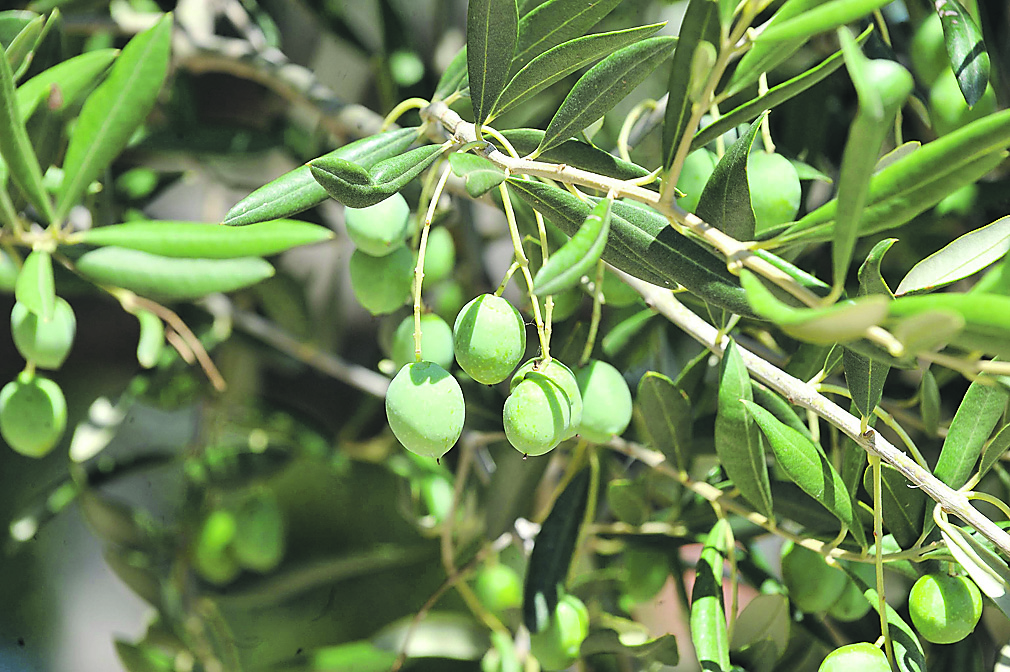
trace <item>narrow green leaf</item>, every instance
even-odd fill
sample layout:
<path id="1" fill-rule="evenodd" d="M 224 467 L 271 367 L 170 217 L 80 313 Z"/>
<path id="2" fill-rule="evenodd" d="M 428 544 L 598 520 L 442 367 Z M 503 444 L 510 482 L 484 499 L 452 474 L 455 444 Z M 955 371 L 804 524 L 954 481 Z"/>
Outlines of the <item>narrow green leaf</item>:
<path id="1" fill-rule="evenodd" d="M 768 411 L 780 422 L 812 439 L 809 427 L 800 418 L 792 406 L 771 389 L 756 381 L 752 381 L 752 391 L 754 402 L 761 406 Z"/>
<path id="2" fill-rule="evenodd" d="M 749 400 L 741 399 L 741 403 L 760 428 L 767 440 L 779 466 L 796 485 L 831 512 L 853 533 L 853 537 L 865 548 L 866 545 L 865 533 L 855 513 L 855 505 L 841 476 L 826 457 L 822 448 L 802 433 L 779 421 L 768 411 Z"/>
<path id="3" fill-rule="evenodd" d="M 187 259 L 166 257 L 135 250 L 113 247 L 103 247 L 85 254 L 76 261 L 76 268 L 81 274 L 95 283 L 123 288 L 141 295 L 172 300 L 183 300 L 199 298 L 215 292 L 227 292 L 249 286 L 272 276 L 275 270 L 269 263 L 258 257 L 230 259 Z"/>
<path id="4" fill-rule="evenodd" d="M 585 513 L 591 475 L 587 468 L 575 475 L 558 497 L 536 537 L 529 561 L 523 593 L 523 621 L 531 633 L 538 633 L 547 627 L 559 599 L 559 587 L 564 585 Z"/>
<path id="5" fill-rule="evenodd" d="M 563 142 L 603 116 L 637 86 L 672 53 L 677 43 L 676 38 L 661 36 L 646 39 L 623 48 L 608 56 L 584 74 L 576 83 L 550 122 L 540 145 L 534 155 L 538 155 L 544 151 Z"/>
<path id="6" fill-rule="evenodd" d="M 612 359 L 622 353 L 639 335 L 646 333 L 646 329 L 658 315 L 652 308 L 645 308 L 629 316 L 609 329 L 601 344 L 604 353 Z"/>
<path id="7" fill-rule="evenodd" d="M 6 58 L 0 58 L 0 154 L 10 175 L 29 201 L 39 212 L 47 223 L 55 220 L 50 200 L 43 187 L 41 169 L 19 111 L 14 84 L 13 73 Z"/>
<path id="8" fill-rule="evenodd" d="M 558 293 L 577 286 L 582 276 L 590 272 L 596 265 L 604 250 L 610 230 L 612 198 L 600 199 L 577 232 L 556 252 L 550 256 L 546 264 L 535 274 L 533 291 L 536 296 L 543 296 Z"/>
<path id="9" fill-rule="evenodd" d="M 34 250 L 26 258 L 17 277 L 14 290 L 17 302 L 24 304 L 28 309 L 44 321 L 51 321 L 55 305 L 55 294 L 54 275 L 51 256 L 49 252 L 42 250 Z"/>
<path id="10" fill-rule="evenodd" d="M 472 197 L 477 198 L 505 181 L 506 175 L 504 171 L 485 158 L 474 154 L 457 152 L 449 155 L 448 160 L 455 175 L 464 178 L 466 191 Z"/>
<path id="11" fill-rule="evenodd" d="M 951 339 L 951 343 L 969 350 L 976 349 L 1005 358 L 1010 357 L 1010 297 L 995 294 L 973 293 L 945 293 L 899 297 L 888 304 L 889 316 L 898 319 L 935 311 L 948 311 L 959 314 L 964 320 L 964 329 Z"/>
<path id="12" fill-rule="evenodd" d="M 722 583 L 725 559 L 730 550 L 728 544 L 730 529 L 727 519 L 721 518 L 713 526 L 707 537 L 696 567 L 696 577 L 692 590 L 690 614 L 690 629 L 697 657 L 703 670 L 715 672 L 731 672 L 730 660 L 729 637 L 724 606 Z"/>
<path id="13" fill-rule="evenodd" d="M 832 1 L 810 9 L 795 17 L 768 28 L 757 37 L 754 44 L 761 44 L 786 40 L 805 39 L 816 34 L 833 29 L 856 20 L 888 4 L 891 0 L 832 0 Z"/>
<path id="14" fill-rule="evenodd" d="M 745 499 L 761 513 L 770 516 L 772 511 L 772 498 L 760 432 L 752 417 L 740 401 L 753 401 L 750 378 L 735 341 L 730 340 L 723 354 L 720 369 L 717 413 L 714 433 L 716 454 L 723 469 Z"/>
<path id="15" fill-rule="evenodd" d="M 326 646 L 315 649 L 311 655 L 311 665 L 310 670 L 324 672 L 385 672 L 393 667 L 397 657 L 396 652 L 378 647 L 372 641 L 355 641 L 342 644 Z"/>
<path id="16" fill-rule="evenodd" d="M 873 247 L 860 267 L 858 273 L 859 285 L 859 292 L 861 296 L 877 294 L 893 299 L 893 294 L 882 276 L 880 269 L 884 256 L 897 239 L 889 238 L 880 241 Z"/>
<path id="17" fill-rule="evenodd" d="M 63 219 L 71 207 L 84 193 L 87 188 L 121 152 L 153 108 L 168 70 L 172 28 L 172 14 L 166 14 L 151 28 L 133 37 L 116 60 L 108 77 L 88 98 L 81 112 L 68 146 L 63 166 L 65 177 L 56 208 L 56 219 Z"/>
<path id="18" fill-rule="evenodd" d="M 950 343 L 963 330 L 966 325 L 965 319 L 958 313 L 943 309 L 924 312 L 901 319 L 889 326 L 889 330 L 904 347 L 906 356 L 913 356 L 921 352 L 926 352 Z"/>
<path id="19" fill-rule="evenodd" d="M 1010 616 L 1010 568 L 1004 560 L 972 533 L 954 525 L 941 529 L 941 534 L 950 552 L 983 593 L 992 600 L 1005 615 Z"/>
<path id="20" fill-rule="evenodd" d="M 919 488 L 909 487 L 908 479 L 890 465 L 881 464 L 881 488 L 882 498 L 881 507 L 884 523 L 888 532 L 892 534 L 901 548 L 912 548 L 922 532 L 923 518 L 928 498 Z M 872 470 L 867 468 L 863 477 L 863 486 L 868 492 L 873 493 Z"/>
<path id="21" fill-rule="evenodd" d="M 687 395 L 672 381 L 658 372 L 649 371 L 640 380 L 635 398 L 641 412 L 650 445 L 662 452 L 675 469 L 686 472 L 690 469 L 691 464 L 692 416 L 691 405 Z"/>
<path id="22" fill-rule="evenodd" d="M 984 446 L 1006 409 L 1009 394 L 1003 388 L 992 384 L 991 380 L 978 379 L 970 385 L 951 423 L 933 474 L 955 490 L 965 484 L 981 454 Z"/>
<path id="23" fill-rule="evenodd" d="M 800 285 L 815 294 L 823 298 L 829 294 L 832 288 L 815 276 L 780 257 L 766 250 L 756 248 L 753 253 L 785 274 Z"/>
<path id="24" fill-rule="evenodd" d="M 537 57 L 556 46 L 583 36 L 616 7 L 620 4 L 620 0 L 549 0 L 523 16 L 518 25 L 518 38 L 511 68 L 511 73 L 516 73 Z"/>
<path id="25" fill-rule="evenodd" d="M 920 412 L 926 433 L 931 436 L 936 436 L 938 432 L 941 403 L 939 387 L 935 377 L 928 367 L 923 372 L 920 388 L 920 395 L 919 400 Z"/>
<path id="26" fill-rule="evenodd" d="M 453 58 L 437 83 L 432 100 L 443 100 L 467 87 L 468 83 L 468 69 L 467 50 L 465 44 Z"/>
<path id="27" fill-rule="evenodd" d="M 899 672 L 926 672 L 925 654 L 913 628 L 903 620 L 896 610 L 885 602 L 885 612 L 889 630 L 894 648 L 894 656 Z M 874 609 L 879 613 L 881 601 L 875 588 L 869 586 L 863 578 L 843 564 L 842 568 L 854 582 Z"/>
<path id="28" fill-rule="evenodd" d="M 325 201 L 329 197 L 324 187 L 313 178 L 309 163 L 283 175 L 254 191 L 229 210 L 222 223 L 232 226 L 239 226 L 286 217 L 304 211 Z M 418 136 L 418 128 L 404 128 L 379 134 L 356 140 L 314 160 L 323 163 L 330 159 L 343 159 L 366 169 L 370 168 L 380 161 L 402 154 Z"/>
<path id="29" fill-rule="evenodd" d="M 157 363 L 164 348 L 164 325 L 161 318 L 147 310 L 137 309 L 134 313 L 138 320 L 140 328 L 140 333 L 137 348 L 137 361 L 144 368 L 153 368 Z"/>
<path id="30" fill-rule="evenodd" d="M 800 340 L 826 345 L 835 343 L 852 341 L 863 337 L 867 328 L 882 323 L 888 315 L 888 303 L 886 298 L 874 296 L 840 302 L 833 306 L 825 308 L 795 308 L 780 301 L 763 283 L 758 277 L 744 268 L 740 274 L 741 285 L 754 312 L 780 326 L 784 332 Z"/>
<path id="31" fill-rule="evenodd" d="M 542 153 L 538 159 L 544 161 L 563 164 L 622 180 L 636 179 L 647 175 L 650 171 L 634 163 L 628 162 L 588 143 L 572 139 L 564 142 Z M 509 129 L 502 132 L 520 155 L 531 154 L 540 144 L 545 132 L 538 129 Z"/>
<path id="32" fill-rule="evenodd" d="M 867 418 L 873 416 L 873 411 L 880 402 L 886 377 L 890 369 L 888 365 L 847 348 L 843 351 L 843 362 L 846 383 L 850 391 L 852 400 L 862 417 Z"/>
<path id="33" fill-rule="evenodd" d="M 137 646 L 117 639 L 114 644 L 118 659 L 126 672 L 171 672 L 174 668 L 174 657 L 170 654 L 159 648 L 148 646 Z"/>
<path id="34" fill-rule="evenodd" d="M 471 100 L 479 136 L 479 128 L 490 113 L 508 81 L 509 69 L 515 51 L 518 31 L 518 11 L 516 0 L 469 0 L 467 12 L 467 66 Z"/>
<path id="35" fill-rule="evenodd" d="M 9 65 L 16 76 L 30 64 L 30 57 L 35 49 L 42 34 L 46 20 L 44 16 L 39 16 L 28 23 L 24 27 L 6 47 L 5 52 Z"/>
<path id="36" fill-rule="evenodd" d="M 987 225 L 959 237 L 943 248 L 917 263 L 899 284 L 895 294 L 902 295 L 931 291 L 967 277 L 985 268 L 1005 256 L 1010 247 L 1010 216 L 1005 216 Z"/>
<path id="37" fill-rule="evenodd" d="M 18 110 L 22 120 L 28 121 L 39 105 L 48 97 L 53 86 L 57 86 L 63 99 L 64 106 L 72 106 L 82 94 L 88 91 L 99 77 L 104 74 L 120 52 L 116 49 L 100 49 L 81 54 L 51 67 L 22 84 L 17 89 Z"/>
<path id="38" fill-rule="evenodd" d="M 985 475 L 992 467 L 1010 448 L 1010 424 L 1006 424 L 999 429 L 994 437 L 987 445 L 982 456 L 979 469 L 980 477 Z"/>
<path id="39" fill-rule="evenodd" d="M 969 12 L 956 0 L 937 0 L 934 5 L 941 22 L 948 59 L 961 91 L 970 109 L 982 96 L 989 82 L 990 59 L 985 47 L 982 34 Z"/>
<path id="40" fill-rule="evenodd" d="M 325 228 L 311 223 L 293 220 L 275 220 L 236 228 L 193 222 L 167 221 L 138 221 L 90 229 L 80 234 L 81 242 L 101 246 L 117 246 L 172 257 L 225 258 L 273 255 L 296 246 L 315 243 L 333 238 L 333 233 Z"/>
<path id="41" fill-rule="evenodd" d="M 747 670 L 772 670 L 775 662 L 786 652 L 789 642 L 791 612 L 788 598 L 782 594 L 759 594 L 751 600 L 737 618 L 730 643 L 731 651 L 742 657 L 744 663 L 751 663 Z M 763 666 L 752 663 L 756 656 L 766 661 Z M 767 660 L 762 654 L 768 646 Z"/>
<path id="42" fill-rule="evenodd" d="M 694 103 L 691 98 L 692 82 L 692 66 L 695 53 L 702 41 L 717 42 L 719 35 L 719 25 L 718 4 L 713 0 L 690 0 L 680 28 L 678 47 L 674 54 L 668 86 L 669 95 L 664 117 L 662 136 L 662 152 L 664 169 L 669 170 L 680 142 L 685 133 L 695 131 L 687 128 L 692 112 Z"/>
<path id="43" fill-rule="evenodd" d="M 747 176 L 748 159 L 753 142 L 759 131 L 763 116 L 752 123 L 748 131 L 733 144 L 719 161 L 703 190 L 696 211 L 697 215 L 716 228 L 738 240 L 749 241 L 754 239 L 756 220 L 752 206 Z"/>
<path id="44" fill-rule="evenodd" d="M 528 100 L 540 91 L 575 71 L 628 45 L 652 35 L 666 24 L 660 23 L 623 30 L 583 36 L 560 44 L 537 56 L 518 71 L 505 88 L 490 114 L 492 119 Z"/>
<path id="45" fill-rule="evenodd" d="M 441 145 L 426 145 L 376 163 L 370 170 L 366 170 L 356 163 L 328 155 L 312 161 L 309 165 L 313 178 L 321 184 L 330 196 L 347 206 L 354 208 L 364 208 L 375 204 L 398 192 L 438 158 L 444 149 Z"/>
<path id="46" fill-rule="evenodd" d="M 617 201 L 613 204 L 610 235 L 602 258 L 622 270 L 657 285 L 671 288 L 679 284 L 708 302 L 742 315 L 753 315 L 743 291 L 723 263 L 699 245 L 675 232 L 661 214 Z M 584 202 L 566 190 L 533 181 L 508 179 L 510 188 L 566 234 L 573 235 L 589 214 L 592 205 Z"/>

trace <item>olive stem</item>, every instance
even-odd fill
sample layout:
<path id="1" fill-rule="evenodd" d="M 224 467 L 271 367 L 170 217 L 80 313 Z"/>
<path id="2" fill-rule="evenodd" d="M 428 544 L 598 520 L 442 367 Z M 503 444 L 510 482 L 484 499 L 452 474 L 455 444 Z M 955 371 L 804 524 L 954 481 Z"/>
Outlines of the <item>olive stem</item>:
<path id="1" fill-rule="evenodd" d="M 400 118 L 405 113 L 413 109 L 422 109 L 429 104 L 428 100 L 418 97 L 415 97 L 402 101 L 391 110 L 383 120 L 380 128 L 380 132 L 384 132 Z"/>
<path id="2" fill-rule="evenodd" d="M 868 459 L 872 469 L 873 487 L 873 495 L 874 553 L 875 582 L 878 601 L 877 609 L 879 614 L 882 634 L 884 638 L 885 652 L 892 669 L 895 665 L 893 643 L 889 631 L 887 616 L 887 607 L 885 596 L 882 557 L 882 541 L 883 535 L 882 512 L 882 497 L 881 460 L 879 456 L 871 454 Z"/>
<path id="3" fill-rule="evenodd" d="M 601 306 L 604 297 L 602 288 L 604 277 L 605 267 L 605 263 L 602 259 L 597 262 L 596 274 L 593 295 L 593 307 L 588 336 L 581 355 L 579 365 L 581 367 L 585 366 L 591 357 L 595 343 L 601 318 L 602 310 Z"/>
<path id="4" fill-rule="evenodd" d="M 546 334 L 537 299 L 533 292 L 534 283 L 529 268 L 529 264 L 522 247 L 522 241 L 518 229 L 515 214 L 506 185 L 502 183 L 499 188 L 513 245 L 515 260 L 519 265 L 525 279 L 540 343 L 543 359 L 549 359 L 549 343 L 546 338 Z"/>
<path id="5" fill-rule="evenodd" d="M 416 363 L 422 361 L 421 340 L 421 300 L 422 286 L 424 274 L 423 269 L 426 246 L 431 223 L 439 200 L 451 170 L 450 166 L 446 165 L 433 192 L 423 221 L 417 260 L 414 273 L 414 301 L 413 305 L 415 358 Z"/>

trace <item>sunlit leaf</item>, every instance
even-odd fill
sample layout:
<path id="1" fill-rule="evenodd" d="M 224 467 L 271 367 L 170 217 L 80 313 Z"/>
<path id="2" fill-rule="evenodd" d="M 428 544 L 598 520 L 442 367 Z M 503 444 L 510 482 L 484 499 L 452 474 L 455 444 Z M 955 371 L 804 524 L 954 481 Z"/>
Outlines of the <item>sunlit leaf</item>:
<path id="1" fill-rule="evenodd" d="M 902 295 L 928 291 L 942 287 L 967 277 L 985 268 L 1005 256 L 1010 247 L 1010 216 L 1005 216 L 987 225 L 959 237 L 940 250 L 919 261 L 900 282 L 895 294 Z"/>
<path id="2" fill-rule="evenodd" d="M 478 129 L 490 113 L 508 81 L 509 71 L 516 45 L 518 30 L 518 8 L 515 0 L 469 0 L 467 11 L 467 66 L 471 101 Z"/>

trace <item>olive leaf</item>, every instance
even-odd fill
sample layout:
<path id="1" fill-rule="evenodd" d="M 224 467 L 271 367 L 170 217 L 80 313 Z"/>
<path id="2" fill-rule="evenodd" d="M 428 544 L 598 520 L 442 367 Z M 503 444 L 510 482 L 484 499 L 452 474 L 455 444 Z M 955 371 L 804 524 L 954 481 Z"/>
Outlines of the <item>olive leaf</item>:
<path id="1" fill-rule="evenodd" d="M 980 478 L 986 474 L 992 467 L 1010 448 L 1010 424 L 1005 424 L 996 434 L 986 447 L 982 455 L 979 470 Z"/>
<path id="2" fill-rule="evenodd" d="M 50 93 L 53 86 L 57 86 L 63 98 L 64 106 L 71 105 L 85 92 L 89 90 L 95 82 L 109 67 L 120 52 L 116 49 L 98 49 L 74 57 L 50 67 L 16 88 L 19 114 L 26 122 Z"/>
<path id="3" fill-rule="evenodd" d="M 872 248 L 858 270 L 859 288 L 859 295 L 863 296 L 874 295 L 882 295 L 888 298 L 893 298 L 893 294 L 882 276 L 880 268 L 885 254 L 898 239 L 889 238 L 880 241 Z"/>
<path id="4" fill-rule="evenodd" d="M 981 454 L 984 446 L 1005 411 L 1009 397 L 1007 390 L 992 384 L 991 380 L 981 378 L 971 383 L 950 425 L 933 474 L 939 479 L 956 490 L 965 484 Z"/>
<path id="5" fill-rule="evenodd" d="M 696 577 L 692 590 L 689 623 L 696 654 L 702 669 L 730 671 L 730 651 L 722 585 L 724 564 L 729 548 L 730 525 L 727 519 L 720 517 L 707 536 L 696 569 Z"/>
<path id="6" fill-rule="evenodd" d="M 440 78 L 435 88 L 432 99 L 433 101 L 442 100 L 464 89 L 468 84 L 468 72 L 467 49 L 465 44 L 456 54 Z"/>
<path id="7" fill-rule="evenodd" d="M 894 294 L 901 295 L 932 291 L 967 277 L 985 268 L 1005 256 L 1010 247 L 1010 216 L 1006 216 L 959 237 L 940 250 L 919 261 L 900 282 Z"/>
<path id="8" fill-rule="evenodd" d="M 570 139 L 543 152 L 539 158 L 544 161 L 567 165 L 621 180 L 632 180 L 647 175 L 650 171 L 638 165 L 619 158 L 586 142 Z M 505 137 L 521 155 L 531 154 L 542 142 L 544 134 L 543 130 L 522 128 L 501 131 Z"/>
<path id="9" fill-rule="evenodd" d="M 926 433 L 933 437 L 937 435 L 939 426 L 940 404 L 940 394 L 938 384 L 935 377 L 930 369 L 926 368 L 923 372 L 920 388 L 919 400 L 920 412 Z"/>
<path id="10" fill-rule="evenodd" d="M 686 393 L 677 386 L 673 381 L 659 373 L 650 370 L 642 377 L 637 388 L 636 401 L 641 413 L 650 445 L 663 453 L 674 468 L 686 472 L 691 468 L 692 416 L 691 404 Z"/>
<path id="11" fill-rule="evenodd" d="M 737 139 L 720 160 L 705 185 L 696 209 L 697 215 L 713 226 L 736 239 L 744 241 L 754 240 L 756 220 L 752 206 L 747 176 L 748 159 L 753 142 L 759 131 L 764 116 L 761 116 L 751 124 L 747 132 Z"/>
<path id="12" fill-rule="evenodd" d="M 899 319 L 940 311 L 958 314 L 964 321 L 964 327 L 950 337 L 950 342 L 968 350 L 978 350 L 1010 359 L 1010 297 L 1001 295 L 980 293 L 942 293 L 899 297 L 888 304 L 889 317 Z"/>
<path id="13" fill-rule="evenodd" d="M 469 0 L 467 11 L 467 67 L 471 102 L 478 131 L 491 111 L 508 81 L 509 69 L 515 51 L 518 32 L 518 8 L 515 0 Z"/>
<path id="14" fill-rule="evenodd" d="M 349 207 L 362 208 L 374 205 L 399 191 L 436 160 L 443 150 L 442 145 L 426 145 L 380 161 L 367 170 L 358 164 L 342 158 L 330 155 L 318 158 L 309 164 L 312 176 L 326 191 L 331 197 Z"/>
<path id="15" fill-rule="evenodd" d="M 643 494 L 643 487 L 639 484 L 623 479 L 614 479 L 607 486 L 607 502 L 617 519 L 630 525 L 638 526 L 644 524 L 648 519 L 650 512 L 650 508 Z"/>
<path id="16" fill-rule="evenodd" d="M 472 197 L 477 198 L 505 181 L 506 173 L 486 158 L 472 154 L 456 152 L 449 155 L 448 160 L 454 174 L 465 179 L 466 192 Z"/>
<path id="17" fill-rule="evenodd" d="M 17 277 L 14 288 L 16 300 L 27 307 L 29 311 L 37 315 L 44 321 L 50 321 L 55 307 L 55 290 L 54 275 L 51 256 L 49 252 L 42 250 L 34 250 L 26 258 Z"/>
<path id="18" fill-rule="evenodd" d="M 990 60 L 986 50 L 981 31 L 969 12 L 956 0 L 937 0 L 934 4 L 942 26 L 945 45 L 951 68 L 957 80 L 959 88 L 970 109 L 982 96 L 989 82 Z"/>
<path id="19" fill-rule="evenodd" d="M 601 343 L 602 349 L 608 357 L 613 358 L 619 354 L 642 333 L 658 314 L 651 309 L 647 308 L 635 313 L 613 326 L 604 337 Z"/>
<path id="20" fill-rule="evenodd" d="M 976 584 L 982 593 L 991 599 L 1004 614 L 1010 616 L 1010 568 L 1004 560 L 985 544 L 976 538 L 974 534 L 952 525 L 941 527 L 941 534 L 948 550 Z"/>
<path id="21" fill-rule="evenodd" d="M 517 42 L 510 73 L 516 73 L 539 56 L 553 48 L 581 37 L 620 4 L 620 0 L 548 0 L 523 16 L 519 21 Z"/>
<path id="22" fill-rule="evenodd" d="M 160 317 L 149 311 L 141 309 L 137 309 L 132 312 L 138 319 L 140 331 L 137 348 L 137 361 L 144 368 L 153 368 L 157 363 L 164 348 L 165 340 L 164 324 Z"/>
<path id="23" fill-rule="evenodd" d="M 768 28 L 756 37 L 755 44 L 771 43 L 786 40 L 805 39 L 822 32 L 842 26 L 883 7 L 890 0 L 832 0 Z"/>
<path id="24" fill-rule="evenodd" d="M 632 643 L 625 643 L 617 631 L 609 630 L 596 630 L 588 635 L 579 648 L 580 656 L 585 657 L 598 654 L 608 654 L 628 655 L 644 661 L 652 661 L 668 666 L 676 666 L 679 661 L 679 653 L 675 636 L 670 634 L 665 635 L 639 643 L 637 639 Z"/>
<path id="25" fill-rule="evenodd" d="M 590 272 L 595 267 L 601 256 L 605 247 L 610 229 L 612 198 L 600 199 L 578 230 L 563 246 L 552 255 L 536 274 L 534 281 L 533 293 L 538 296 L 544 296 L 561 292 L 570 288 L 577 286 L 582 276 Z"/>

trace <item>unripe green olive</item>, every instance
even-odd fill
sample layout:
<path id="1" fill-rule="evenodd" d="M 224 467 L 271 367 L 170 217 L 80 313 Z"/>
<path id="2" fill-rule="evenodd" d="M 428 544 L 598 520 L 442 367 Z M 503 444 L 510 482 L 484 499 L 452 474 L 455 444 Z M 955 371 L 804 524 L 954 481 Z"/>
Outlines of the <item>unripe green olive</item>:
<path id="1" fill-rule="evenodd" d="M 421 348 L 423 360 L 434 362 L 444 369 L 449 370 L 453 362 L 453 339 L 452 330 L 446 322 L 434 314 L 421 315 Z M 415 361 L 414 325 L 414 315 L 409 315 L 401 321 L 393 335 L 391 351 L 391 358 L 398 368 Z"/>
<path id="2" fill-rule="evenodd" d="M 348 235 L 357 248 L 363 252 L 374 257 L 383 257 L 402 247 L 408 231 L 410 209 L 400 192 L 393 195 L 374 205 L 358 209 L 347 207 L 345 211 L 345 223 Z"/>
<path id="3" fill-rule="evenodd" d="M 452 235 L 449 230 L 442 226 L 430 228 L 426 243 L 423 269 L 425 284 L 437 282 L 450 276 L 455 266 L 455 246 Z"/>
<path id="4" fill-rule="evenodd" d="M 25 359 L 32 362 L 38 367 L 48 369 L 58 369 L 63 363 L 71 350 L 76 330 L 76 319 L 70 304 L 60 297 L 56 297 L 52 319 L 46 322 L 20 302 L 16 302 L 11 313 L 11 332 L 16 347 Z"/>
<path id="5" fill-rule="evenodd" d="M 927 17 L 916 30 L 911 42 L 909 52 L 912 68 L 915 74 L 926 87 L 930 87 L 945 70 L 949 70 L 949 61 L 946 51 L 941 21 L 937 12 L 929 12 Z"/>
<path id="6" fill-rule="evenodd" d="M 496 614 L 500 614 L 508 610 L 520 607 L 522 603 L 523 591 L 523 583 L 517 572 L 510 567 L 499 563 L 482 568 L 477 574 L 474 581 L 474 591 L 482 605 L 490 611 Z"/>
<path id="7" fill-rule="evenodd" d="M 635 304 L 641 300 L 640 295 L 632 288 L 624 282 L 617 276 L 608 270 L 604 275 L 603 289 L 604 301 L 608 306 L 615 307 L 624 307 Z"/>
<path id="8" fill-rule="evenodd" d="M 610 364 L 599 360 L 590 360 L 585 367 L 577 370 L 575 374 L 583 402 L 582 420 L 577 427 L 576 434 L 592 442 L 600 443 L 608 441 L 613 436 L 624 432 L 631 420 L 633 407 L 631 392 L 622 374 Z"/>
<path id="9" fill-rule="evenodd" d="M 537 372 L 530 372 L 511 392 L 505 403 L 503 411 L 503 425 L 506 436 L 512 446 L 525 455 L 538 456 L 549 452 L 564 439 L 570 428 L 571 407 L 566 394 L 559 385 L 549 378 Z"/>
<path id="10" fill-rule="evenodd" d="M 461 284 L 453 279 L 449 279 L 438 283 L 432 288 L 428 298 L 433 312 L 443 318 L 447 322 L 453 322 L 467 300 L 467 296 Z M 429 286 L 425 284 L 426 291 Z"/>
<path id="11" fill-rule="evenodd" d="M 629 546 L 622 555 L 626 572 L 624 583 L 626 594 L 637 602 L 645 601 L 654 597 L 664 586 L 670 573 L 670 559 L 667 553 L 659 549 L 640 546 Z"/>
<path id="12" fill-rule="evenodd" d="M 821 554 L 789 541 L 783 548 L 781 567 L 784 583 L 787 588 L 790 599 L 804 612 L 815 613 L 825 612 L 838 601 L 846 587 L 848 577 L 839 569 L 828 565 Z"/>
<path id="13" fill-rule="evenodd" d="M 473 299 L 462 308 L 455 321 L 453 329 L 455 357 L 461 368 L 476 381 L 483 384 L 496 384 L 506 379 L 519 363 L 525 351 L 526 343 L 525 323 L 519 312 L 505 299 L 489 294 L 484 294 Z"/>
<path id="14" fill-rule="evenodd" d="M 991 84 L 987 84 L 982 96 L 970 110 L 952 71 L 948 67 L 936 80 L 930 90 L 929 102 L 930 116 L 934 131 L 939 135 L 944 135 L 996 111 L 997 105 L 995 94 Z"/>
<path id="15" fill-rule="evenodd" d="M 235 558 L 242 567 L 263 573 L 271 571 L 281 563 L 285 548 L 285 524 L 284 517 L 276 498 L 272 492 L 263 490 L 252 493 L 238 506 L 234 513 L 236 531 L 232 543 L 232 550 Z"/>
<path id="16" fill-rule="evenodd" d="M 351 285 L 355 295 L 361 305 L 374 315 L 391 313 L 401 306 L 407 299 L 410 293 L 413 269 L 413 256 L 404 246 L 383 257 L 370 256 L 359 249 L 352 254 L 349 265 Z"/>
<path id="17" fill-rule="evenodd" d="M 870 643 L 863 642 L 843 646 L 831 652 L 820 665 L 817 672 L 890 672 L 891 669 L 884 652 Z"/>
<path id="18" fill-rule="evenodd" d="M 677 188 L 686 195 L 682 198 L 677 199 L 677 204 L 689 212 L 694 212 L 698 205 L 704 187 L 713 172 L 718 161 L 714 153 L 706 149 L 702 148 L 689 153 L 685 159 L 677 184 Z"/>
<path id="19" fill-rule="evenodd" d="M 855 582 L 850 579 L 839 598 L 829 610 L 829 615 L 838 621 L 849 622 L 858 620 L 867 614 L 871 609 L 871 605 Z M 851 570 L 864 581 L 867 585 L 874 586 L 876 581 L 874 565 L 864 563 L 850 563 Z"/>
<path id="20" fill-rule="evenodd" d="M 565 595 L 560 599 L 547 628 L 540 632 L 531 634 L 531 652 L 539 662 L 543 670 L 551 671 L 562 670 L 570 666 L 578 657 L 581 644 L 588 634 L 589 621 L 588 611 L 583 603 L 573 595 Z"/>
<path id="21" fill-rule="evenodd" d="M 545 367 L 541 359 L 531 359 L 524 363 L 514 374 L 510 382 L 510 393 L 531 372 L 537 372 L 547 377 L 559 386 L 569 402 L 570 416 L 568 429 L 565 433 L 565 438 L 573 436 L 576 428 L 581 423 L 583 411 L 583 400 L 574 373 L 566 366 L 556 359 L 552 359 Z"/>
<path id="22" fill-rule="evenodd" d="M 794 220 L 799 208 L 801 196 L 801 187 L 797 171 L 791 162 L 782 155 L 759 150 L 751 153 L 748 158 L 747 174 L 751 202 L 756 222 L 756 231 L 760 232 Z"/>
<path id="23" fill-rule="evenodd" d="M 224 509 L 215 509 L 204 520 L 197 538 L 193 554 L 193 565 L 198 574 L 209 582 L 220 585 L 229 583 L 237 577 L 241 570 L 240 566 L 229 550 L 235 537 L 237 526 L 234 514 Z"/>
<path id="24" fill-rule="evenodd" d="M 973 631 L 981 617 L 982 604 L 980 591 L 973 581 L 967 577 L 949 575 L 945 573 L 933 573 L 922 576 L 914 583 L 909 595 L 909 611 L 913 625 L 925 640 L 938 644 L 949 644 L 960 641 Z"/>
<path id="25" fill-rule="evenodd" d="M 159 180 L 159 174 L 151 168 L 143 167 L 135 167 L 124 172 L 115 179 L 115 188 L 117 192 L 129 200 L 138 200 L 148 197 L 157 187 Z"/>
<path id="26" fill-rule="evenodd" d="M 0 391 L 0 435 L 14 451 L 29 457 L 44 457 L 57 445 L 66 427 L 67 411 L 65 398 L 59 386 L 53 380 L 23 373 L 16 380 L 9 383 Z"/>
<path id="27" fill-rule="evenodd" d="M 437 364 L 425 361 L 413 363 L 403 366 L 391 382 L 386 394 L 385 401 L 388 423 L 394 434 L 404 447 L 418 455 L 438 458 L 445 454 L 457 441 L 462 431 L 465 415 L 463 395 L 459 384 L 447 371 Z"/>

